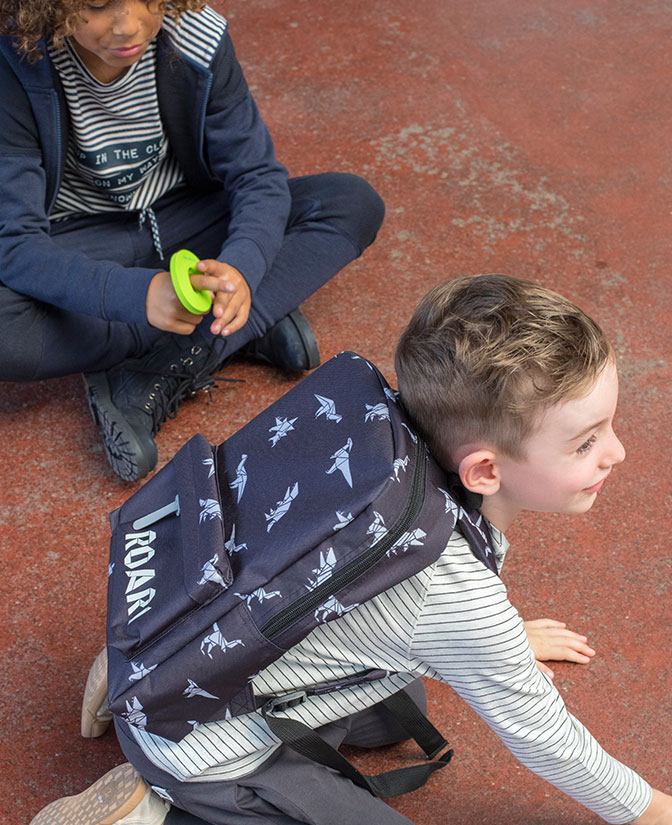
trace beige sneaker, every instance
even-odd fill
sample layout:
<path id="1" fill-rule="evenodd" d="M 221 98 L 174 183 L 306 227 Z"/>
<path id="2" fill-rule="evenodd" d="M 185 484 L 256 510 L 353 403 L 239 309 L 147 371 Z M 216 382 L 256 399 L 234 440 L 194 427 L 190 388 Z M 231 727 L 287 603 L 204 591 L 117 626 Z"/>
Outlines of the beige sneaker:
<path id="1" fill-rule="evenodd" d="M 89 672 L 84 693 L 81 715 L 81 735 L 85 738 L 95 738 L 101 736 L 109 726 L 112 716 L 107 706 L 107 650 L 104 648 L 96 657 Z"/>
<path id="2" fill-rule="evenodd" d="M 65 797 L 49 804 L 33 818 L 30 825 L 113 825 L 134 811 L 143 800 L 148 789 L 144 781 L 128 762 L 114 768 L 77 796 Z"/>

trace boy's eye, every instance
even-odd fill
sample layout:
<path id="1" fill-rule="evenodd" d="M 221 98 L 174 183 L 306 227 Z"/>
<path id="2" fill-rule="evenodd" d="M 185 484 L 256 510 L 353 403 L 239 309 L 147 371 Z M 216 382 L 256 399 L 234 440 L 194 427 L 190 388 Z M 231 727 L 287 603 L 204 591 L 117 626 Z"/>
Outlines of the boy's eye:
<path id="1" fill-rule="evenodd" d="M 577 450 L 578 454 L 583 454 L 587 453 L 590 449 L 592 445 L 596 440 L 597 435 L 593 435 L 583 443 Z"/>

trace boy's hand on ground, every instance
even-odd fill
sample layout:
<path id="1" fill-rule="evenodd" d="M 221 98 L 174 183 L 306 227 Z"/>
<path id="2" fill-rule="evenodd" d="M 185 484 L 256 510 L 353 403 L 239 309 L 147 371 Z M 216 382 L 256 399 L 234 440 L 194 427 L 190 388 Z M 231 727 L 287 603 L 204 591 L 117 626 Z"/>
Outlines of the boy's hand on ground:
<path id="1" fill-rule="evenodd" d="M 203 315 L 190 313 L 180 302 L 175 292 L 169 273 L 164 271 L 156 274 L 152 279 L 147 290 L 146 301 L 146 313 L 149 324 L 161 330 L 186 335 L 191 334 L 202 319 Z"/>
<path id="2" fill-rule="evenodd" d="M 226 263 L 211 259 L 198 261 L 197 267 L 203 274 L 190 276 L 192 284 L 195 289 L 205 289 L 210 291 L 213 298 L 212 312 L 214 317 L 210 330 L 213 334 L 227 336 L 241 328 L 247 321 L 251 305 L 251 293 L 247 283 L 239 271 Z"/>
<path id="3" fill-rule="evenodd" d="M 586 665 L 595 654 L 594 650 L 587 645 L 587 637 L 578 634 L 566 629 L 567 624 L 549 619 L 539 619 L 523 622 L 528 639 L 536 660 L 538 668 L 552 679 L 554 675 L 553 671 L 547 666 L 542 663 L 549 660 L 558 661 L 570 661 Z"/>

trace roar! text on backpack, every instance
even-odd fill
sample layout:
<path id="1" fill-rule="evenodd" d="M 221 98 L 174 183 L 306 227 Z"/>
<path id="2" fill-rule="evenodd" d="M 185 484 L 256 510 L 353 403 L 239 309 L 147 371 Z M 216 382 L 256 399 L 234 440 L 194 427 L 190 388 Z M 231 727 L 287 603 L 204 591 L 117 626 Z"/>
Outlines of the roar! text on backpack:
<path id="1" fill-rule="evenodd" d="M 366 778 L 303 724 L 281 716 L 283 710 L 312 693 L 338 689 L 338 684 L 261 701 L 253 693 L 251 680 L 320 623 L 331 621 L 435 562 L 455 527 L 465 535 L 475 556 L 497 573 L 486 524 L 457 481 L 445 473 L 430 456 L 380 372 L 362 357 L 346 351 L 327 362 L 222 444 L 213 448 L 202 436 L 194 436 L 158 474 L 111 515 L 112 532 L 107 627 L 109 699 L 111 710 L 132 724 L 177 742 L 199 724 L 260 710 L 274 733 L 289 746 L 342 772 L 380 797 L 407 791 L 422 784 L 430 772 L 446 764 L 452 751 L 433 762 Z M 431 759 L 448 745 L 402 691 L 385 702 Z M 385 674 L 371 671 L 357 678 L 371 681 Z"/>

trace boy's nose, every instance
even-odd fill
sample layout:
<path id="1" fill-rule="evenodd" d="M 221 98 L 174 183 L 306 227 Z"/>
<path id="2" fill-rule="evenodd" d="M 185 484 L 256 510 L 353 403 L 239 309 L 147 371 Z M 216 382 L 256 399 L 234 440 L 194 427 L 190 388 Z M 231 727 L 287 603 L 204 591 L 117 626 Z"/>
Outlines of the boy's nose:
<path id="1" fill-rule="evenodd" d="M 625 458 L 626 453 L 623 445 L 612 430 L 610 441 L 608 448 L 605 452 L 603 459 L 604 463 L 612 466 L 616 464 L 622 463 Z"/>
<path id="2" fill-rule="evenodd" d="M 137 0 L 128 0 L 120 4 L 114 18 L 113 30 L 115 34 L 125 35 L 134 34 L 139 30 L 139 17 L 137 13 Z"/>

